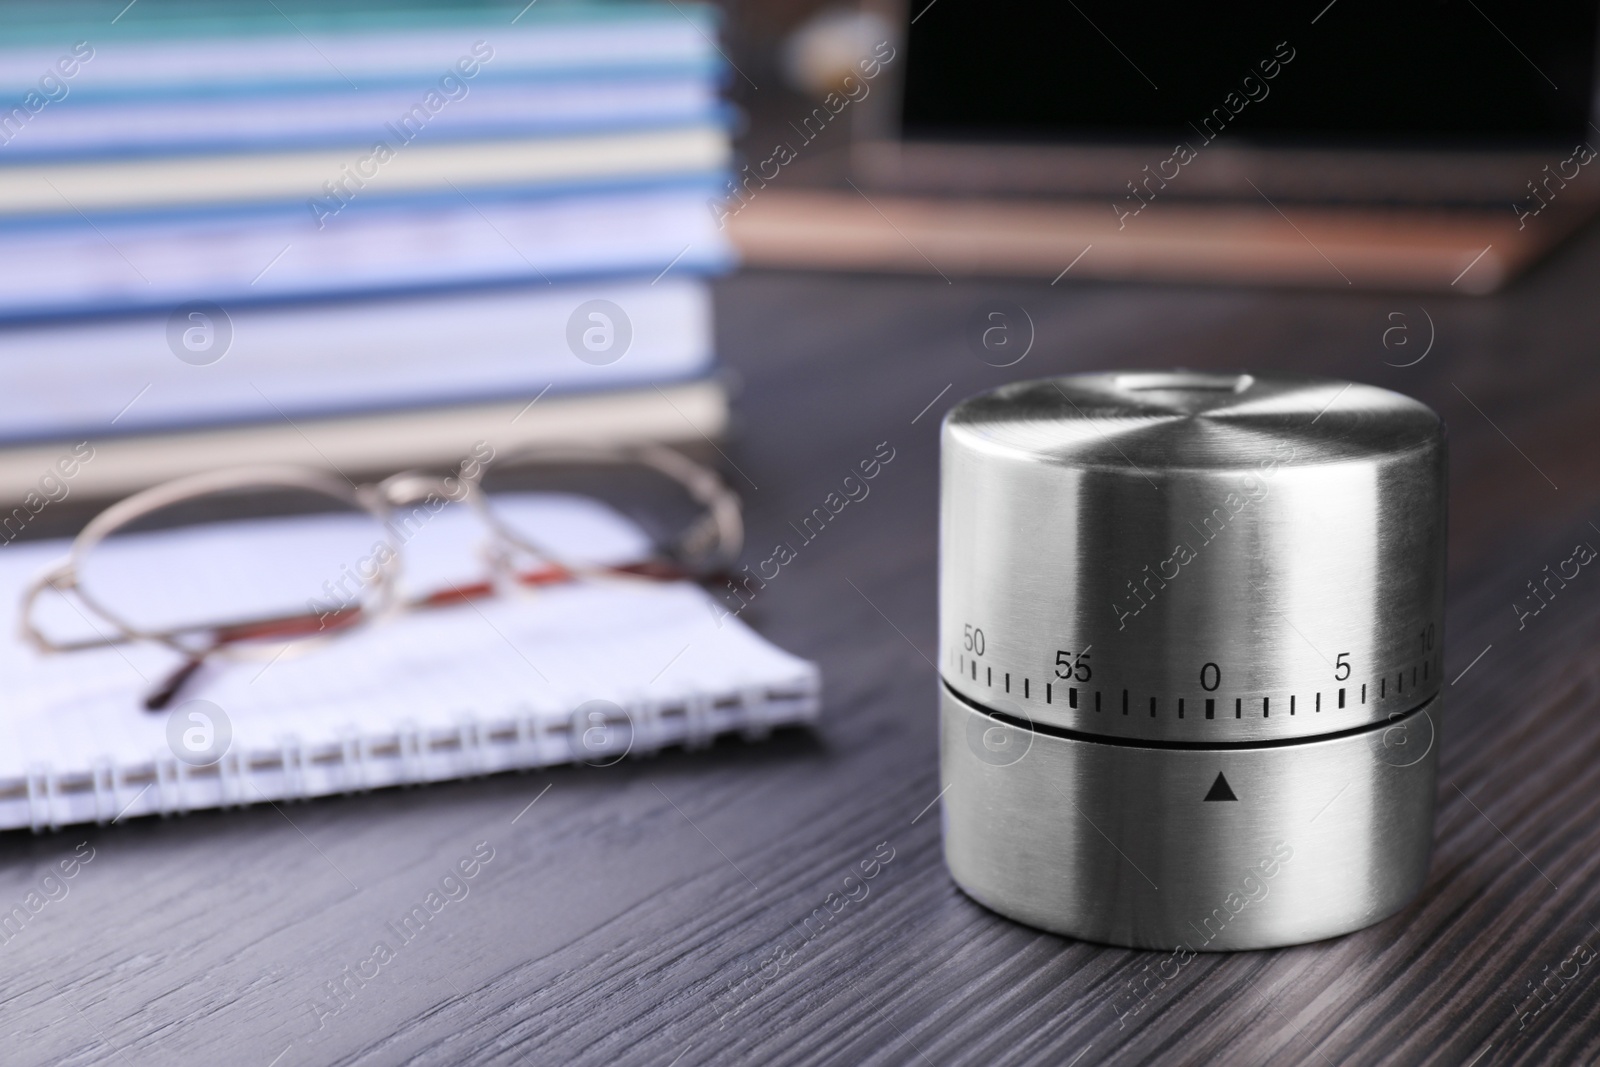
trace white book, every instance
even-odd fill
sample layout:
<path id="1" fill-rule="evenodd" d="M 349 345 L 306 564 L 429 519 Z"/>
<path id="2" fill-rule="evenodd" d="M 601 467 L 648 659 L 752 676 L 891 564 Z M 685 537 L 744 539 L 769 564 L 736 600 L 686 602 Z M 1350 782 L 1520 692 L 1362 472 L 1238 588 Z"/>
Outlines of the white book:
<path id="1" fill-rule="evenodd" d="M 699 379 L 714 367 L 710 291 L 704 280 L 667 273 L 657 280 L 532 286 L 343 302 L 253 306 L 0 329 L 0 442 L 50 441 L 241 423 L 293 424 L 311 417 L 569 393 L 605 391 Z M 609 301 L 609 309 L 584 312 L 594 300 Z"/>
<path id="2" fill-rule="evenodd" d="M 341 213 L 339 205 L 361 198 L 434 192 L 454 186 L 467 190 L 705 174 L 727 166 L 731 153 L 727 132 L 718 121 L 662 129 L 586 135 L 464 141 L 405 141 L 392 133 L 381 152 L 374 144 L 354 147 L 66 162 L 25 162 L 0 167 L 0 218 L 56 215 L 64 217 L 114 210 L 180 208 L 269 201 L 303 204 L 321 200 L 327 210 Z"/>
<path id="3" fill-rule="evenodd" d="M 319 222 L 303 204 L 268 210 L 91 223 L 75 216 L 48 224 L 0 226 L 0 318 L 173 308 L 187 301 L 202 300 L 222 304 L 514 282 L 566 282 L 575 277 L 639 274 L 652 278 L 670 265 L 677 274 L 718 270 L 730 263 L 732 251 L 705 204 L 718 190 L 704 179 L 683 186 L 618 191 L 592 195 L 464 197 L 452 190 L 426 204 L 354 202 L 348 210 Z"/>
<path id="4" fill-rule="evenodd" d="M 0 549 L 0 611 L 13 614 L 0 639 L 0 669 L 7 679 L 7 712 L 0 720 L 0 827 L 38 829 L 438 781 L 578 761 L 601 767 L 669 745 L 699 746 L 728 731 L 759 737 L 774 726 L 815 722 L 820 705 L 817 667 L 775 647 L 738 620 L 715 611 L 709 595 L 693 584 L 631 581 L 573 584 L 422 611 L 367 626 L 304 654 L 266 662 L 207 663 L 164 713 L 142 710 L 144 694 L 181 660 L 171 650 L 139 644 L 51 655 L 38 653 L 15 638 L 15 605 L 28 578 L 65 552 L 66 542 L 39 542 Z M 159 616 L 214 618 L 259 609 L 288 587 L 266 585 L 261 565 L 238 567 L 238 559 L 283 558 L 290 569 L 272 572 L 315 589 L 320 577 L 339 578 L 334 563 L 371 539 L 351 516 L 317 516 L 229 522 L 129 537 L 99 591 L 120 603 L 149 603 Z M 506 513 L 536 525 L 544 541 L 571 560 L 597 564 L 635 559 L 648 546 L 640 530 L 599 503 L 578 497 L 525 495 L 505 501 Z M 473 556 L 477 527 L 459 508 L 446 507 L 412 528 L 406 572 L 416 590 L 472 581 L 479 573 Z M 58 636 L 90 633 L 84 616 L 51 593 L 40 603 L 42 625 Z"/>

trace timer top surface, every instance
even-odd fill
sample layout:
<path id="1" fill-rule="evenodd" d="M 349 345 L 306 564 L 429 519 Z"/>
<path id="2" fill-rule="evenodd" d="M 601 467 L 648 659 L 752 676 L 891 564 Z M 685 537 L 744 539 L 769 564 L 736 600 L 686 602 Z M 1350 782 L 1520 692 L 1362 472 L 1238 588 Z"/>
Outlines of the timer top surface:
<path id="1" fill-rule="evenodd" d="M 1437 445 L 1443 435 L 1441 420 L 1427 405 L 1391 390 L 1355 382 L 1258 372 L 1130 371 L 1070 375 L 1008 384 L 968 399 L 953 409 L 946 421 L 947 433 L 998 455 L 1147 476 L 1158 482 L 1164 470 L 1243 470 L 1273 456 L 1272 445 L 1285 441 L 1293 446 L 1292 467 L 1381 459 Z"/>

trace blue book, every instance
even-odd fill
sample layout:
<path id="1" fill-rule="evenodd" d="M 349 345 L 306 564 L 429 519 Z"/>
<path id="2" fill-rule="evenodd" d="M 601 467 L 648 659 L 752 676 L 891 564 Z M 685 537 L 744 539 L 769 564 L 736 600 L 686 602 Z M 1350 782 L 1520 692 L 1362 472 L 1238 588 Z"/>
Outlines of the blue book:
<path id="1" fill-rule="evenodd" d="M 732 249 L 707 206 L 719 193 L 715 173 L 680 179 L 614 187 L 479 193 L 453 190 L 420 198 L 354 200 L 345 211 L 318 217 L 303 204 L 147 216 L 69 217 L 59 222 L 0 226 L 0 321 L 170 308 L 200 299 L 233 307 L 248 304 L 527 282 L 543 284 L 631 275 L 718 273 L 732 264 Z"/>

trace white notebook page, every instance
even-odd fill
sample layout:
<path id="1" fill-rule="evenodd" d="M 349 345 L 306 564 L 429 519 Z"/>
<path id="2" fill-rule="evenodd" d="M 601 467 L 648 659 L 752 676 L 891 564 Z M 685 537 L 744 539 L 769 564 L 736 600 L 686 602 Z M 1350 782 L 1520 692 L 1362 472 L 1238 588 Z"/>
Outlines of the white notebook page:
<path id="1" fill-rule="evenodd" d="M 423 782 L 579 760 L 600 766 L 670 744 L 700 744 L 727 730 L 758 736 L 775 725 L 813 722 L 820 708 L 817 668 L 775 647 L 736 619 L 715 610 L 712 598 L 694 584 L 620 581 L 569 584 L 411 613 L 354 631 L 307 654 L 265 662 L 208 662 L 172 703 L 179 715 L 193 699 L 220 708 L 232 737 L 220 761 L 201 767 L 180 759 L 169 738 L 169 712 L 145 712 L 141 701 L 181 660 L 175 652 L 145 643 L 45 656 L 24 645 L 12 624 L 0 640 L 0 666 L 7 694 L 0 717 L 0 827 L 44 827 Z M 276 601 L 263 576 L 283 574 L 282 558 L 299 564 L 302 590 L 339 577 L 337 557 L 356 564 L 376 527 L 353 515 L 217 523 L 129 538 L 118 567 L 87 568 L 87 577 L 116 605 L 152 605 L 144 619 L 238 617 L 266 607 L 305 607 Z M 508 497 L 505 506 L 566 558 L 589 563 L 638 558 L 647 543 L 638 528 L 601 504 L 573 496 Z M 472 582 L 485 573 L 474 552 L 481 529 L 463 507 L 448 507 L 417 522 L 406 546 L 406 584 L 419 591 Z M 0 547 L 0 609 L 15 618 L 21 589 L 34 574 L 66 553 L 66 541 Z M 52 635 L 81 636 L 90 622 L 56 594 L 47 594 L 38 614 Z"/>

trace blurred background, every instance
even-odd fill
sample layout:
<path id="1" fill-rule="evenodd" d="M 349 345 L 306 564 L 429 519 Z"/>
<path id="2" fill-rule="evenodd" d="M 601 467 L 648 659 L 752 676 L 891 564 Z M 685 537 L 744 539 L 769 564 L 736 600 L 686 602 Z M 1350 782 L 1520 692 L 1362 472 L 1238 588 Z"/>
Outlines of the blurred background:
<path id="1" fill-rule="evenodd" d="M 720 7 L 676 2 L 356 3 L 75 0 L 0 6 L 0 427 L 0 493 L 8 502 L 7 538 L 70 528 L 72 507 L 33 521 L 55 499 L 100 500 L 176 475 L 235 462 L 287 460 L 364 474 L 460 460 L 479 439 L 510 448 L 555 441 L 715 442 L 730 426 L 729 376 L 719 369 L 711 278 L 737 268 L 995 278 L 1069 286 L 1106 280 L 1481 295 L 1504 288 L 1593 215 L 1595 6 L 1560 2 L 1519 23 L 1510 4 L 1464 0 L 1393 11 L 1362 0 L 1336 0 L 1302 12 L 1259 3 L 1219 13 L 1172 9 L 1155 18 L 1114 5 L 819 3 L 802 0 Z"/>

